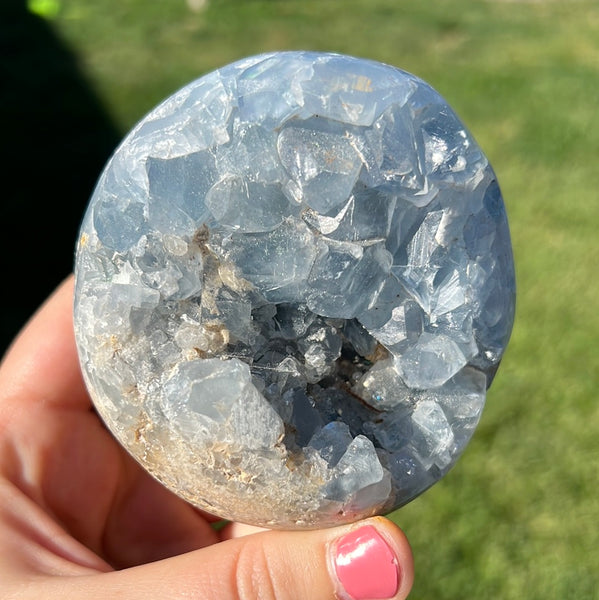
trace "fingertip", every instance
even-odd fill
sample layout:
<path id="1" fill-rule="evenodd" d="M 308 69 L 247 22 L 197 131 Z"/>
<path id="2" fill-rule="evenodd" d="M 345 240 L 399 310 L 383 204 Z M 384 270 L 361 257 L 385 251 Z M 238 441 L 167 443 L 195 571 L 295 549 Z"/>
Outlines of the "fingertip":
<path id="1" fill-rule="evenodd" d="M 402 530 L 390 520 L 383 517 L 375 517 L 352 525 L 329 545 L 329 569 L 335 585 L 336 596 L 345 600 L 364 600 L 403 599 L 407 597 L 412 587 L 414 574 L 412 552 L 408 541 Z"/>
<path id="2" fill-rule="evenodd" d="M 7 399 L 13 395 L 18 396 L 19 400 L 26 399 L 27 408 L 36 405 L 87 408 L 89 401 L 81 374 L 73 329 L 73 276 L 69 275 L 59 284 L 48 298 L 38 309 L 12 343 L 0 364 L 0 385 L 2 396 Z"/>
<path id="3" fill-rule="evenodd" d="M 256 533 L 251 545 L 254 549 L 258 546 L 263 549 L 259 554 L 253 550 L 244 556 L 267 555 L 275 558 L 268 562 L 272 581 L 281 581 L 277 574 L 285 572 L 285 579 L 294 586 L 293 594 L 284 597 L 300 598 L 309 597 L 336 598 L 342 600 L 378 600 L 387 599 L 402 600 L 408 597 L 414 581 L 414 568 L 412 551 L 407 537 L 397 525 L 387 518 L 378 516 L 344 526 L 327 529 L 302 531 L 271 531 L 238 523 L 228 523 L 221 533 L 222 539 L 228 539 L 238 543 L 245 543 L 241 538 Z M 264 550 L 273 546 L 277 549 L 269 553 Z M 255 567 L 241 569 L 252 573 Z M 237 575 L 237 581 L 245 579 Z"/>

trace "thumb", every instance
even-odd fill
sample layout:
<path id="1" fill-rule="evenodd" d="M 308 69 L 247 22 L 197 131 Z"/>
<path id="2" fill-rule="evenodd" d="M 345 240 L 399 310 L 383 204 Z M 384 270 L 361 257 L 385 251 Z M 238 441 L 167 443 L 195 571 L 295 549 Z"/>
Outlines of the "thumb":
<path id="1" fill-rule="evenodd" d="M 386 518 L 376 517 L 352 525 L 329 529 L 308 531 L 267 531 L 229 540 L 186 554 L 134 568 L 98 575 L 73 578 L 68 585 L 61 584 L 61 598 L 86 598 L 90 599 L 123 598 L 210 600 L 254 599 L 331 600 L 338 598 L 346 600 L 403 599 L 407 597 L 413 582 L 413 565 L 411 551 L 407 540 L 399 528 Z"/>

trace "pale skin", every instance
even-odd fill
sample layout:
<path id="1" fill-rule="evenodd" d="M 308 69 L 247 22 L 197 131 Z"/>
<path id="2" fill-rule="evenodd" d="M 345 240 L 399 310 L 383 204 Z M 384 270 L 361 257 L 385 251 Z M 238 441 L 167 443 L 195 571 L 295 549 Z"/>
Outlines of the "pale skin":
<path id="1" fill-rule="evenodd" d="M 406 598 L 413 582 L 413 563 L 409 544 L 399 528 L 381 516 L 358 524 L 315 531 L 265 531 L 232 522 L 217 533 L 211 524 L 215 519 L 184 502 L 147 475 L 114 440 L 93 409 L 82 380 L 74 339 L 72 320 L 73 282 L 69 276 L 30 320 L 0 363 L 0 596 L 4 599 L 148 599 L 263 599 L 324 600 L 338 597 L 339 587 L 327 556 L 334 541 L 351 529 L 368 523 L 374 525 L 393 549 L 401 570 L 401 582 L 394 598 Z"/>

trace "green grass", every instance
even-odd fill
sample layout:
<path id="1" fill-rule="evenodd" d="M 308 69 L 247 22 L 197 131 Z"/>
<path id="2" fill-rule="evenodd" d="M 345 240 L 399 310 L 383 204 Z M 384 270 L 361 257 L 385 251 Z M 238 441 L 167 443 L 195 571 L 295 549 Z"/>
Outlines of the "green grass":
<path id="1" fill-rule="evenodd" d="M 83 69 L 123 133 L 159 101 L 190 80 L 242 56 L 275 49 L 329 49 L 388 62 L 419 75 L 439 90 L 459 113 L 486 152 L 499 177 L 510 220 L 517 271 L 518 296 L 516 322 L 510 345 L 490 393 L 480 426 L 460 461 L 441 482 L 391 516 L 405 529 L 413 546 L 417 568 L 413 599 L 595 599 L 599 589 L 599 503 L 597 489 L 599 470 L 599 312 L 597 276 L 599 261 L 599 4 L 591 1 L 455 1 L 419 2 L 412 0 L 211 0 L 204 11 L 193 13 L 182 0 L 65 0 L 52 23 L 60 37 L 77 52 Z"/>

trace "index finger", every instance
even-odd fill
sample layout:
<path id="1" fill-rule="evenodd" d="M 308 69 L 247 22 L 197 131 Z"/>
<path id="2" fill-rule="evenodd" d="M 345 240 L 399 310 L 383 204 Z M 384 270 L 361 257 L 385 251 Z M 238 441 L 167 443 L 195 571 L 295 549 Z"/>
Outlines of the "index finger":
<path id="1" fill-rule="evenodd" d="M 69 275 L 56 289 L 33 316 L 12 344 L 0 365 L 0 414 L 6 416 L 12 410 L 25 410 L 33 404 L 47 408 L 56 408 L 89 409 L 91 404 L 82 378 L 75 341 L 73 325 L 73 276 Z"/>

